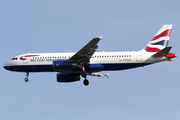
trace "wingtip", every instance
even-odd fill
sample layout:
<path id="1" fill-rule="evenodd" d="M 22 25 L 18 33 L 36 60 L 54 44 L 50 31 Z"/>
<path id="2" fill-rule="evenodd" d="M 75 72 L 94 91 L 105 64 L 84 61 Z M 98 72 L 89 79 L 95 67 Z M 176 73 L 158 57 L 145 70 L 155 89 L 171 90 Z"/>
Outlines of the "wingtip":
<path id="1" fill-rule="evenodd" d="M 101 41 L 103 36 L 103 35 L 99 37 Z"/>

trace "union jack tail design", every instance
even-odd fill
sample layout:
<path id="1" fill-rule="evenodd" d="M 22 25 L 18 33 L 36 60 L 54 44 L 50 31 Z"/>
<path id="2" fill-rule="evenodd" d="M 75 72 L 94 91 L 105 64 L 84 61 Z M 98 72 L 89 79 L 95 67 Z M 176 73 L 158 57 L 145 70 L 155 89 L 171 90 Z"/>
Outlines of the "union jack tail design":
<path id="1" fill-rule="evenodd" d="M 145 51 L 150 52 L 158 52 L 166 47 L 167 47 L 169 40 L 172 28 L 172 25 L 163 25 L 161 29 L 157 32 L 150 42 L 148 43 L 144 49 Z"/>

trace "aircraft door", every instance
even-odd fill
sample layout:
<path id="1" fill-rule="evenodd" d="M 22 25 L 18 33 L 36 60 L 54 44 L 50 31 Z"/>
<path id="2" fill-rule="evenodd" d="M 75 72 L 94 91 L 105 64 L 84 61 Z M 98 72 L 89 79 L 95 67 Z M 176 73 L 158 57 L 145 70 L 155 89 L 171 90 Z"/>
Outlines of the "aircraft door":
<path id="1" fill-rule="evenodd" d="M 142 62 L 142 52 L 137 52 L 136 55 L 137 56 L 136 59 L 137 62 Z"/>

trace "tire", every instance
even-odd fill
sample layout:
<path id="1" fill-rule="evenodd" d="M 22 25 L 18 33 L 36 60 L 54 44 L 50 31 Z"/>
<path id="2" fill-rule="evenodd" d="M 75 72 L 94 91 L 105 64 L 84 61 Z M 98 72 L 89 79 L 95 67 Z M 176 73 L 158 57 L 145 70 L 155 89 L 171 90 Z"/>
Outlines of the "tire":
<path id="1" fill-rule="evenodd" d="M 89 82 L 86 78 L 83 82 L 85 86 L 89 85 Z"/>
<path id="2" fill-rule="evenodd" d="M 24 82 L 28 82 L 28 78 L 23 79 L 26 81 Z"/>

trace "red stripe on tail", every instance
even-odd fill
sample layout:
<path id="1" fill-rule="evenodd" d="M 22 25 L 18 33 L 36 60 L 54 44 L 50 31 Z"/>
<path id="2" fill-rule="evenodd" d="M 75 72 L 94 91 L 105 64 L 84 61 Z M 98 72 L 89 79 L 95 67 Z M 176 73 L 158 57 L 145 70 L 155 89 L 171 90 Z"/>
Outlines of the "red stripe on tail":
<path id="1" fill-rule="evenodd" d="M 171 29 L 168 29 L 164 31 L 160 34 L 156 36 L 155 35 L 151 41 L 153 41 L 159 39 L 160 37 L 164 37 L 168 36 L 169 37 L 171 33 Z"/>
<path id="2" fill-rule="evenodd" d="M 161 49 L 155 48 L 153 48 L 146 46 L 145 49 L 147 52 L 159 52 L 160 50 Z"/>

